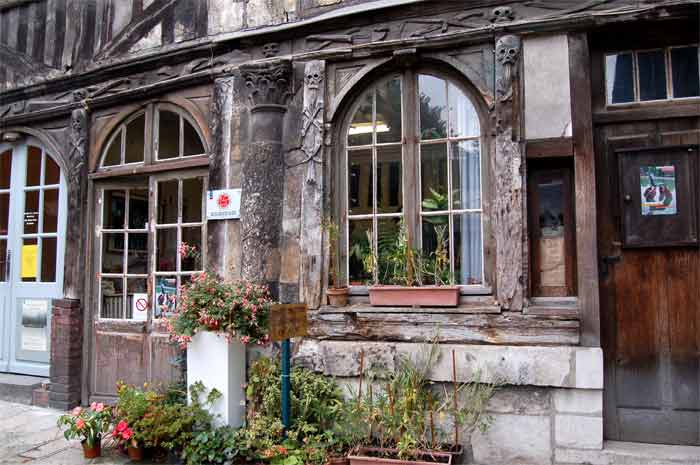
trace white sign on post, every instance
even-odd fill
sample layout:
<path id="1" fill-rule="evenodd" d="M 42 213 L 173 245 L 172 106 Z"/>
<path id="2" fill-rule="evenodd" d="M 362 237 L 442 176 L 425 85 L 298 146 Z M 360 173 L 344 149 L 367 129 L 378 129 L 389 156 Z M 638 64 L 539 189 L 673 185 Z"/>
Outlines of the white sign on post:
<path id="1" fill-rule="evenodd" d="M 233 189 L 211 190 L 207 192 L 207 220 L 234 219 L 240 219 L 241 188 Z"/>

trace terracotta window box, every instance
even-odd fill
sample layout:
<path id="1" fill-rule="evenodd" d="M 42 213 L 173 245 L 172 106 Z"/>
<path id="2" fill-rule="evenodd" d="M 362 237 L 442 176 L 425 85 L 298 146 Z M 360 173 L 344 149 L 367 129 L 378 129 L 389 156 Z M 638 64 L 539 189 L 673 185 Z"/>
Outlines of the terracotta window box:
<path id="1" fill-rule="evenodd" d="M 416 457 L 412 460 L 393 458 L 388 458 L 397 455 L 398 450 L 394 449 L 376 448 L 364 447 L 358 449 L 355 453 L 351 453 L 348 457 L 350 465 L 452 465 L 453 454 L 447 452 L 427 451 L 420 451 Z"/>
<path id="2" fill-rule="evenodd" d="M 455 307 L 459 304 L 460 286 L 415 286 L 377 285 L 369 287 L 369 292 L 370 302 L 372 306 L 406 306 L 411 307 L 415 306 L 426 307 Z"/>

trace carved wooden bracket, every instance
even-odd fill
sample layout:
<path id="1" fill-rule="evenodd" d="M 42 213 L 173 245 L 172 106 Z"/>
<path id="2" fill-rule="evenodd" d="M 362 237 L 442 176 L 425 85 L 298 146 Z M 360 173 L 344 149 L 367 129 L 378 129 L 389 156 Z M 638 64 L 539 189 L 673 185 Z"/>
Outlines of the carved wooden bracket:
<path id="1" fill-rule="evenodd" d="M 521 42 L 519 37 L 512 35 L 498 37 L 496 44 L 496 102 L 496 134 L 495 155 L 492 159 L 492 170 L 495 181 L 495 196 L 493 204 L 494 231 L 496 242 L 496 296 L 502 308 L 513 310 L 521 310 L 523 305 L 523 223 L 524 218 L 523 205 L 522 156 L 519 138 L 519 121 L 521 109 L 519 90 L 519 61 L 521 54 Z"/>
<path id="2" fill-rule="evenodd" d="M 248 90 L 248 98 L 252 106 L 262 105 L 284 105 L 290 95 L 291 73 L 291 62 L 287 60 L 274 61 L 276 62 L 244 65 L 240 68 L 243 79 Z"/>

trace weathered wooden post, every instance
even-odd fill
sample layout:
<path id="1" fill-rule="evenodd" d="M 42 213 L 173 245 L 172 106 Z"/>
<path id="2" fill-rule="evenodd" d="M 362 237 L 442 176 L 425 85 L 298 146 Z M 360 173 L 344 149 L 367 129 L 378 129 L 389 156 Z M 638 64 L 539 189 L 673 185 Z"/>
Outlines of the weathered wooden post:
<path id="1" fill-rule="evenodd" d="M 524 219 L 523 206 L 522 156 L 520 144 L 519 123 L 520 106 L 519 85 L 519 61 L 521 53 L 521 39 L 514 35 L 505 35 L 498 38 L 496 44 L 496 62 L 495 67 L 496 89 L 495 107 L 496 111 L 496 132 L 495 155 L 492 159 L 492 170 L 495 180 L 495 195 L 493 204 L 494 228 L 496 243 L 496 271 L 497 299 L 502 308 L 521 311 L 523 304 L 523 223 Z"/>

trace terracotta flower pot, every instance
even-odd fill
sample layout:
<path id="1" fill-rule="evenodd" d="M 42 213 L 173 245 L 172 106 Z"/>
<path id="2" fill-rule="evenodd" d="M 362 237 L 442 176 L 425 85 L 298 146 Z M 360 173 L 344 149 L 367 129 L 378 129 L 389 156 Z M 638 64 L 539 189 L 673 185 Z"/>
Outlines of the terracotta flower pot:
<path id="1" fill-rule="evenodd" d="M 374 306 L 407 306 L 430 307 L 453 307 L 458 305 L 459 301 L 459 286 L 423 286 L 417 287 L 389 285 L 379 285 L 369 287 L 370 304 Z"/>
<path id="2" fill-rule="evenodd" d="M 326 465 L 349 465 L 349 460 L 347 456 L 340 456 L 338 457 L 329 457 L 328 461 Z"/>
<path id="3" fill-rule="evenodd" d="M 144 452 L 143 447 L 139 446 L 135 447 L 129 445 L 128 447 L 127 445 L 127 454 L 129 458 L 133 461 L 142 461 L 144 456 Z"/>
<path id="4" fill-rule="evenodd" d="M 348 301 L 349 287 L 343 287 L 341 288 L 328 288 L 326 293 L 327 293 L 329 304 L 334 307 L 343 307 L 347 305 Z"/>
<path id="5" fill-rule="evenodd" d="M 96 458 L 101 456 L 101 438 L 98 438 L 92 446 L 88 445 L 87 441 L 83 440 L 81 442 L 83 449 L 84 458 L 89 459 Z"/>
<path id="6" fill-rule="evenodd" d="M 389 458 L 395 457 L 398 452 L 396 449 L 376 448 L 360 448 L 348 457 L 350 465 L 452 465 L 453 455 L 445 452 L 429 451 L 419 451 L 417 456 L 413 460 L 407 459 Z"/>

